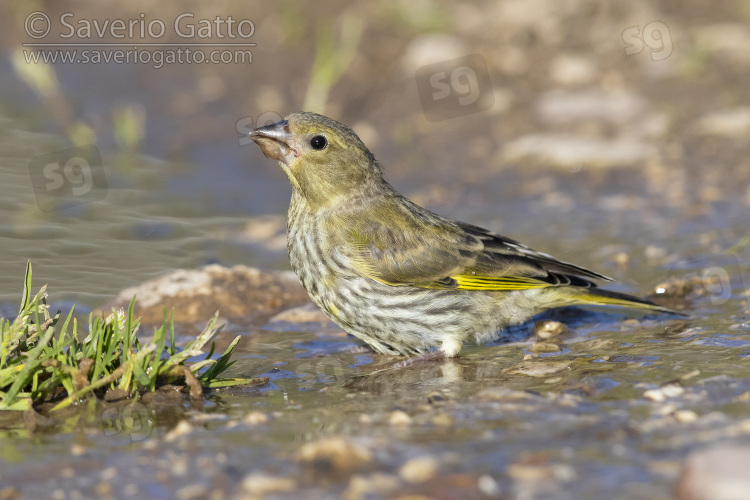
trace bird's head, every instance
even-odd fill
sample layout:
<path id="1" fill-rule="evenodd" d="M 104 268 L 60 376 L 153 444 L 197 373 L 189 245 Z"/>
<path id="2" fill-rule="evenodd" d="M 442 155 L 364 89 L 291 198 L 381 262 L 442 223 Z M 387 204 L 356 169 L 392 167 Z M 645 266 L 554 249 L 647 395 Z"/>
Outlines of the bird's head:
<path id="1" fill-rule="evenodd" d="M 266 157 L 277 160 L 287 175 L 293 187 L 299 191 L 313 208 L 330 206 L 340 200 L 351 198 L 351 194 L 362 192 L 363 188 L 382 183 L 382 170 L 370 151 L 350 128 L 334 120 L 315 113 L 299 112 L 290 115 L 280 122 L 255 129 L 249 135 L 261 148 Z"/>

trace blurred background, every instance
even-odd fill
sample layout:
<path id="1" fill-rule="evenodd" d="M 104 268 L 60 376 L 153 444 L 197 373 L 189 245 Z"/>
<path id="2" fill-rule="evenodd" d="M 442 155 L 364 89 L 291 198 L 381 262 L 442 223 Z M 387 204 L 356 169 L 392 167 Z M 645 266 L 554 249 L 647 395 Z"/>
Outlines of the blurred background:
<path id="1" fill-rule="evenodd" d="M 13 315 L 21 290 L 26 260 L 34 264 L 34 288 L 48 282 L 54 305 L 79 304 L 81 312 L 100 305 L 125 288 L 172 270 L 214 263 L 286 269 L 285 216 L 291 190 L 282 171 L 241 134 L 298 110 L 321 112 L 351 126 L 385 166 L 389 180 L 408 197 L 442 214 L 491 228 L 565 260 L 572 260 L 620 279 L 622 290 L 643 294 L 689 259 L 716 260 L 730 249 L 736 265 L 747 261 L 745 236 L 750 218 L 750 1 L 672 1 L 515 0 L 457 3 L 435 0 L 355 3 L 331 0 L 307 4 L 295 2 L 126 2 L 6 1 L 0 7 L 0 299 L 2 316 Z"/>

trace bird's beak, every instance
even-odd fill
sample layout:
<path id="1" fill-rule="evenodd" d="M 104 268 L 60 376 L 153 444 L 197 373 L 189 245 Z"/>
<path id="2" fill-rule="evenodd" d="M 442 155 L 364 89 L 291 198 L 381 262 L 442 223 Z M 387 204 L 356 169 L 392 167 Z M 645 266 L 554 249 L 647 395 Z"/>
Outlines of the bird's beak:
<path id="1" fill-rule="evenodd" d="M 293 136 L 289 130 L 289 124 L 287 120 L 283 120 L 276 123 L 254 129 L 249 133 L 249 137 L 259 145 L 266 157 L 277 160 L 289 165 L 292 160 L 299 155 L 293 146 Z"/>

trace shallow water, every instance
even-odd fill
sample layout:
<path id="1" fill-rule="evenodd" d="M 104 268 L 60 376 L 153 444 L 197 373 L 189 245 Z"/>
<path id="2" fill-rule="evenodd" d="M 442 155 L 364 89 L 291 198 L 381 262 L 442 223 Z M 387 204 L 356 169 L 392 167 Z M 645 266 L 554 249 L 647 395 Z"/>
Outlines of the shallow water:
<path id="1" fill-rule="evenodd" d="M 738 244 L 750 229 L 750 155 L 741 117 L 748 96 L 747 61 L 704 40 L 706 28 L 747 15 L 732 3 L 713 6 L 709 17 L 698 5 L 677 13 L 670 5 L 653 7 L 670 23 L 676 53 L 664 61 L 622 54 L 623 19 L 661 17 L 637 7 L 590 8 L 597 19 L 559 14 L 553 2 L 539 2 L 540 15 L 516 4 L 511 15 L 499 4 L 481 11 L 432 2 L 433 24 L 420 26 L 410 10 L 358 6 L 347 12 L 368 21 L 354 64 L 332 88 L 326 112 L 354 126 L 385 166 L 392 184 L 416 201 L 444 215 L 491 228 L 543 251 L 614 277 L 611 289 L 646 296 L 660 284 L 694 282 L 694 289 L 669 300 L 691 317 L 646 316 L 615 310 L 566 309 L 543 316 L 569 325 L 557 352 L 537 352 L 533 322 L 513 329 L 488 346 L 467 345 L 460 357 L 393 369 L 395 360 L 358 349 L 360 342 L 329 323 L 230 323 L 218 344 L 243 334 L 230 375 L 270 378 L 265 386 L 214 390 L 200 408 L 182 397 L 109 405 L 91 402 L 34 423 L 0 414 L 0 496 L 11 498 L 210 498 L 258 496 L 324 498 L 390 498 L 413 493 L 435 498 L 670 498 L 687 453 L 723 441 L 750 447 L 750 332 L 748 244 Z M 171 271 L 215 263 L 287 270 L 283 231 L 290 188 L 282 172 L 252 145 L 240 146 L 236 121 L 300 110 L 314 62 L 315 37 L 329 22 L 325 11 L 291 5 L 230 7 L 222 3 L 201 8 L 203 16 L 232 13 L 253 17 L 259 29 L 253 65 L 177 66 L 159 71 L 139 65 L 54 65 L 62 97 L 74 117 L 94 129 L 107 183 L 83 197 L 35 192 L 33 158 L 72 147 L 54 106 L 31 90 L 13 70 L 10 53 L 23 41 L 21 5 L 5 6 L 0 55 L 0 316 L 13 317 L 22 288 L 25 262 L 32 260 L 35 288 L 47 283 L 53 308 L 75 305 L 82 316 L 108 302 L 122 290 Z M 424 59 L 449 60 L 450 54 L 484 54 L 496 90 L 493 109 L 430 123 L 413 80 Z M 607 148 L 571 167 L 564 155 L 580 154 L 579 138 L 597 144 L 614 138 L 637 142 L 645 158 L 613 166 Z M 124 147 L 113 116 L 123 107 L 143 116 L 143 136 L 135 147 Z M 331 436 L 341 436 L 350 447 L 331 458 L 303 459 L 303 446 Z M 704 118 L 724 109 L 738 112 L 727 131 Z M 541 155 L 517 155 L 529 138 L 544 147 Z M 106 9 L 76 6 L 77 15 L 104 18 Z M 422 482 L 405 465 L 424 457 Z M 581 104 L 552 116 L 549 102 Z M 576 58 L 572 83 L 557 73 Z M 164 7 L 147 14 L 169 18 L 177 7 Z M 46 6 L 56 16 L 69 5 Z M 560 143 L 573 149 L 553 154 Z M 449 39 L 431 39 L 437 29 Z"/>

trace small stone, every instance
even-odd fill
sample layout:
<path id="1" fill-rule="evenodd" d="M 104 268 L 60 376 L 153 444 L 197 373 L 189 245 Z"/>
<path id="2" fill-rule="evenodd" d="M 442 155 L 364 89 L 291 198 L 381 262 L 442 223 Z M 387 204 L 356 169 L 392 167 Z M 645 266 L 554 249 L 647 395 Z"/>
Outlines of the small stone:
<path id="1" fill-rule="evenodd" d="M 74 443 L 71 447 L 71 454 L 74 456 L 79 456 L 85 454 L 87 450 L 86 447 L 80 444 L 76 443 Z"/>
<path id="2" fill-rule="evenodd" d="M 243 420 L 247 424 L 253 426 L 264 424 L 269 421 L 268 415 L 266 413 L 257 411 L 253 411 L 246 415 Z"/>
<path id="3" fill-rule="evenodd" d="M 657 416 L 665 417 L 666 416 L 673 415 L 677 411 L 677 407 L 673 404 L 667 403 L 657 407 L 654 413 Z"/>
<path id="4" fill-rule="evenodd" d="M 194 500 L 206 498 L 208 491 L 207 487 L 205 485 L 196 483 L 182 487 L 175 492 L 175 497 L 180 500 Z"/>
<path id="5" fill-rule="evenodd" d="M 614 261 L 616 265 L 617 265 L 619 269 L 624 270 L 628 268 L 629 264 L 629 256 L 626 252 L 621 252 L 614 256 Z"/>
<path id="6" fill-rule="evenodd" d="M 385 496 L 401 487 L 403 483 L 394 475 L 377 472 L 369 475 L 355 475 L 350 479 L 348 487 L 344 493 L 345 500 L 357 500 L 369 498 L 374 495 L 381 495 Z"/>
<path id="7" fill-rule="evenodd" d="M 644 256 L 648 259 L 651 264 L 660 264 L 665 262 L 668 255 L 667 249 L 661 247 L 657 247 L 652 245 L 648 245 L 644 251 Z"/>
<path id="8" fill-rule="evenodd" d="M 510 464 L 507 468 L 507 475 L 514 480 L 531 481 L 540 481 L 550 479 L 551 475 L 549 467 L 545 465 L 529 464 L 520 464 L 516 463 L 514 464 Z"/>
<path id="9" fill-rule="evenodd" d="M 726 110 L 711 113 L 700 118 L 694 126 L 694 130 L 703 135 L 713 135 L 730 137 L 743 138 L 750 134 L 750 107 L 740 107 L 732 109 Z"/>
<path id="10" fill-rule="evenodd" d="M 431 421 L 434 425 L 442 427 L 449 427 L 455 424 L 455 418 L 447 413 L 440 413 L 432 417 Z"/>
<path id="11" fill-rule="evenodd" d="M 663 402 L 666 398 L 663 393 L 660 389 L 649 389 L 644 392 L 643 397 L 652 401 L 657 402 Z"/>
<path id="12" fill-rule="evenodd" d="M 390 425 L 397 426 L 409 425 L 412 420 L 410 416 L 405 412 L 401 410 L 395 410 L 390 413 L 388 421 Z"/>
<path id="13" fill-rule="evenodd" d="M 583 85 L 590 84 L 597 76 L 597 66 L 595 61 L 582 55 L 572 54 L 561 54 L 554 59 L 550 66 L 550 75 L 552 80 L 561 85 Z"/>
<path id="14" fill-rule="evenodd" d="M 547 353 L 560 352 L 562 348 L 557 344 L 550 342 L 535 342 L 530 348 L 531 352 L 536 353 Z"/>
<path id="15" fill-rule="evenodd" d="M 102 481 L 111 481 L 115 478 L 117 477 L 118 473 L 117 469 L 114 467 L 109 467 L 105 469 L 100 473 L 100 477 Z"/>
<path id="16" fill-rule="evenodd" d="M 363 413 L 364 414 L 360 414 L 358 419 L 361 424 L 365 424 L 366 425 L 371 424 L 373 420 L 371 415 Z"/>
<path id="17" fill-rule="evenodd" d="M 553 464 L 515 463 L 508 466 L 508 476 L 514 479 L 524 481 L 538 481 L 554 479 L 566 482 L 573 481 L 576 477 L 576 473 L 574 468 L 566 464 Z"/>
<path id="18" fill-rule="evenodd" d="M 682 386 L 675 384 L 669 384 L 657 389 L 649 389 L 644 392 L 643 397 L 655 402 L 663 402 L 667 399 L 676 397 L 681 395 L 686 391 Z"/>
<path id="19" fill-rule="evenodd" d="M 569 370 L 572 363 L 571 361 L 530 360 L 524 361 L 510 368 L 503 370 L 506 373 L 518 375 L 524 375 L 536 378 L 545 378 Z"/>
<path id="20" fill-rule="evenodd" d="M 332 436 L 304 444 L 300 449 L 298 453 L 298 459 L 302 462 L 321 465 L 335 472 L 344 472 L 361 468 L 372 461 L 372 457 L 369 450 L 351 441 L 350 439 L 339 436 Z"/>
<path id="21" fill-rule="evenodd" d="M 556 321 L 537 321 L 535 324 L 535 332 L 538 337 L 542 339 L 547 339 L 559 336 L 566 333 L 570 333 L 568 327 L 563 323 Z"/>
<path id="22" fill-rule="evenodd" d="M 424 457 L 413 458 L 404 463 L 399 470 L 400 477 L 405 481 L 411 483 L 424 483 L 434 478 L 438 470 L 439 466 L 438 460 L 433 457 L 427 456 L 422 456 Z"/>
<path id="23" fill-rule="evenodd" d="M 694 411 L 690 410 L 678 410 L 674 412 L 675 419 L 680 423 L 692 423 L 698 419 L 698 415 Z"/>
<path id="24" fill-rule="evenodd" d="M 682 386 L 675 384 L 669 384 L 662 387 L 661 389 L 664 393 L 666 397 L 671 398 L 677 397 L 684 394 L 685 390 Z"/>
<path id="25" fill-rule="evenodd" d="M 504 387 L 490 387 L 479 392 L 475 397 L 482 401 L 513 401 L 537 399 L 539 397 L 525 391 L 511 389 Z"/>
<path id="26" fill-rule="evenodd" d="M 478 488 L 485 496 L 492 497 L 499 497 L 502 493 L 502 489 L 496 480 L 488 475 L 487 474 L 480 476 L 477 484 Z"/>
<path id="27" fill-rule="evenodd" d="M 261 497 L 265 496 L 272 493 L 285 492 L 291 491 L 297 489 L 297 481 L 292 478 L 277 477 L 260 472 L 255 472 L 245 476 L 242 482 L 242 487 L 244 491 L 251 495 Z"/>
<path id="28" fill-rule="evenodd" d="M 166 434 L 164 438 L 167 442 L 175 440 L 180 437 L 191 433 L 194 431 L 194 427 L 186 420 L 181 420 L 175 427 Z"/>

